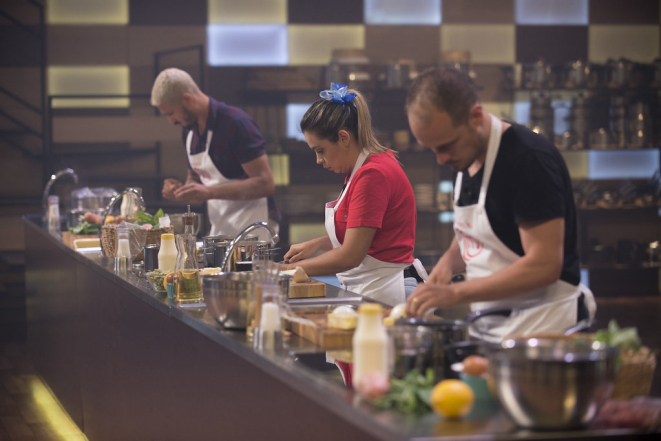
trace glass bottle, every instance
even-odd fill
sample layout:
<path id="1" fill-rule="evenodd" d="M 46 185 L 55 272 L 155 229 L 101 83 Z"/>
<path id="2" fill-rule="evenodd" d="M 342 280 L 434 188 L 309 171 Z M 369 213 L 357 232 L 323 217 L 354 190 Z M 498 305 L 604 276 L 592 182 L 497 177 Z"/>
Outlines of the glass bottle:
<path id="1" fill-rule="evenodd" d="M 366 303 L 360 305 L 358 324 L 353 337 L 353 385 L 358 384 L 362 375 L 372 371 L 379 371 L 388 376 L 389 372 L 388 367 L 388 338 L 382 318 L 382 307 L 378 304 Z"/>
<path id="2" fill-rule="evenodd" d="M 116 226 L 116 244 L 117 246 L 114 261 L 114 266 L 115 272 L 119 273 L 125 276 L 128 275 L 131 259 L 130 244 L 129 240 L 130 234 L 128 226 Z"/>
<path id="3" fill-rule="evenodd" d="M 125 218 L 127 222 L 135 222 L 137 219 L 137 211 L 144 211 L 145 209 L 142 203 L 140 198 L 142 195 L 142 189 L 137 187 L 132 187 L 138 191 L 139 196 L 131 192 L 127 193 L 122 197 L 122 201 L 120 210 L 121 214 Z"/>
<path id="4" fill-rule="evenodd" d="M 191 233 L 194 217 L 186 215 L 184 217 L 186 227 L 190 221 L 191 231 L 186 228 L 184 234 L 176 235 L 178 253 L 175 265 L 175 286 L 176 300 L 180 303 L 197 303 L 201 302 L 203 298 L 199 276 L 199 268 L 196 253 L 196 238 Z"/>
<path id="5" fill-rule="evenodd" d="M 48 197 L 48 229 L 49 233 L 58 235 L 60 232 L 60 224 L 59 201 L 59 197 L 56 195 L 52 195 Z"/>

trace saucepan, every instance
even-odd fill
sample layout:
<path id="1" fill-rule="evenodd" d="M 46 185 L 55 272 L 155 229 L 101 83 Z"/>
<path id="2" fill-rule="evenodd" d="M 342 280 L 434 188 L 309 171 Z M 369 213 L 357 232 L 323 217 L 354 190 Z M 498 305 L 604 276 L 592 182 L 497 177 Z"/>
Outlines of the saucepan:
<path id="1" fill-rule="evenodd" d="M 456 361 L 454 357 L 447 355 L 451 352 L 446 349 L 451 345 L 469 341 L 468 329 L 470 324 L 483 317 L 495 315 L 509 317 L 512 312 L 512 308 L 491 308 L 474 312 L 463 319 L 448 319 L 424 317 L 420 318 L 400 318 L 395 325 L 399 327 L 404 326 L 420 329 L 422 333 L 426 329 L 431 330 L 432 338 L 431 346 L 423 358 L 421 369 L 433 368 L 437 381 L 449 378 L 458 378 L 458 374 L 451 369 L 452 362 Z"/>

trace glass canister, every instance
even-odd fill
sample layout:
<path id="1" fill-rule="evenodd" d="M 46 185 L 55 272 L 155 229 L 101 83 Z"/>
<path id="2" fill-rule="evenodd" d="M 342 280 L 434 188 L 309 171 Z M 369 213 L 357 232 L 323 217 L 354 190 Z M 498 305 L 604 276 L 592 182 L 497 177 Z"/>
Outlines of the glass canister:
<path id="1" fill-rule="evenodd" d="M 196 247 L 195 236 L 188 234 L 176 235 L 176 240 L 178 252 L 175 264 L 175 277 L 174 277 L 176 301 L 180 303 L 197 303 L 201 302 L 203 298 L 201 286 L 199 278 L 199 268 L 196 256 Z"/>

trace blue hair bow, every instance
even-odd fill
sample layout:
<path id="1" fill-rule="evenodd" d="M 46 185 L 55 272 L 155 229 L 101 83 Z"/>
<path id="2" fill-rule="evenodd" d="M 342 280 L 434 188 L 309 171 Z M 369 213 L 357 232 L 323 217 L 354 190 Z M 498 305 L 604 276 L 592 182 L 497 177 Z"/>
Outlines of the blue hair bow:
<path id="1" fill-rule="evenodd" d="M 349 103 L 353 101 L 356 96 L 356 93 L 347 93 L 348 87 L 349 86 L 337 83 L 332 82 L 331 85 L 331 89 L 320 92 L 320 97 L 327 99 L 330 98 L 334 101 L 338 103 Z"/>

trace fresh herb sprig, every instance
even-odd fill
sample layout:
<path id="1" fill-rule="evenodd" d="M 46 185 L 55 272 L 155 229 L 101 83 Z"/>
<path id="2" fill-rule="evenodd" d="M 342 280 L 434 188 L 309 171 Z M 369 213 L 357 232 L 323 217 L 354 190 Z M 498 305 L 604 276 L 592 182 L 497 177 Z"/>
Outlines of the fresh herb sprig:
<path id="1" fill-rule="evenodd" d="M 138 219 L 135 224 L 141 225 L 146 224 L 150 224 L 154 227 L 159 227 L 159 219 L 165 215 L 162 209 L 159 209 L 154 216 L 142 211 L 137 211 L 136 215 Z"/>
<path id="2" fill-rule="evenodd" d="M 98 234 L 100 230 L 101 224 L 91 224 L 85 221 L 74 227 L 69 227 L 69 232 L 76 235 L 91 234 Z"/>
<path id="3" fill-rule="evenodd" d="M 423 413 L 431 410 L 431 392 L 434 386 L 435 380 L 433 369 L 427 368 L 425 376 L 420 375 L 419 371 L 415 369 L 411 371 L 402 379 L 392 378 L 390 391 L 386 394 L 370 402 L 377 408 L 382 409 L 395 408 L 400 411 L 408 414 Z"/>
<path id="4" fill-rule="evenodd" d="M 641 348 L 642 344 L 641 340 L 635 327 L 624 328 L 620 328 L 615 320 L 611 320 L 607 329 L 598 330 L 594 336 L 594 340 L 608 344 L 610 346 L 616 347 L 621 350 L 630 349 L 637 350 Z"/>

